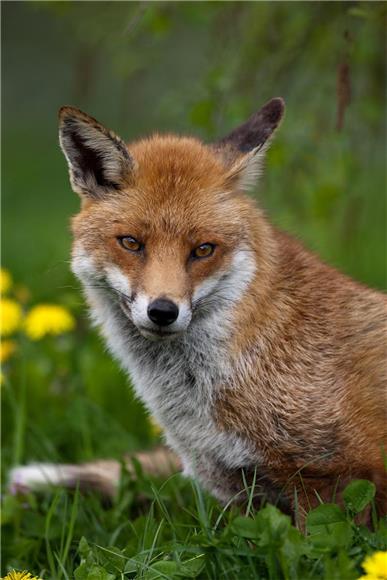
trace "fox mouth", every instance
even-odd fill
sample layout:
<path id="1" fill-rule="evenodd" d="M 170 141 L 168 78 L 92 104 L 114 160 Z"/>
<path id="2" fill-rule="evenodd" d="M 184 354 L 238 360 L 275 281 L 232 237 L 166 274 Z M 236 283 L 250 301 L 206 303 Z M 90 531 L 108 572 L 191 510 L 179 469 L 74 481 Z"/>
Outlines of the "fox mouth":
<path id="1" fill-rule="evenodd" d="M 158 327 L 151 328 L 144 326 L 135 325 L 140 334 L 146 338 L 154 341 L 163 340 L 171 340 L 181 333 L 178 331 L 173 331 L 165 329 Z M 127 300 L 121 299 L 121 307 L 126 317 L 134 323 L 131 314 L 130 308 Z"/>
<path id="2" fill-rule="evenodd" d="M 180 334 L 180 332 L 174 331 L 162 330 L 158 328 L 152 329 L 142 326 L 141 328 L 139 325 L 138 329 L 142 336 L 151 340 L 171 340 Z"/>

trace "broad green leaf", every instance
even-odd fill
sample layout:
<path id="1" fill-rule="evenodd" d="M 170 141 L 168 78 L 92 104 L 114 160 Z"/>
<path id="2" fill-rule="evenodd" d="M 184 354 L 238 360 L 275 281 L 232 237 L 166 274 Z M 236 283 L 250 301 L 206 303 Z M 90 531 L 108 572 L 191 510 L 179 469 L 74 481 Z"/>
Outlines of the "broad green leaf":
<path id="1" fill-rule="evenodd" d="M 85 537 L 83 535 L 79 542 L 78 551 L 81 557 L 81 558 L 86 559 L 87 557 L 91 552 L 92 551 Z"/>
<path id="2" fill-rule="evenodd" d="M 354 480 L 348 485 L 346 487 L 343 492 L 343 497 L 346 507 L 351 511 L 355 513 L 361 512 L 374 498 L 376 489 L 375 484 L 367 480 Z"/>
<path id="3" fill-rule="evenodd" d="M 338 505 L 334 504 L 323 504 L 310 512 L 307 517 L 307 528 L 310 534 L 309 539 L 315 547 L 330 549 L 337 547 L 348 545 L 352 538 L 353 532 L 352 528 L 345 515 Z"/>
<path id="4" fill-rule="evenodd" d="M 359 578 L 359 574 L 356 570 L 354 559 L 350 557 L 341 549 L 338 554 L 330 558 L 324 558 L 324 578 L 331 580 L 354 580 Z"/>
<path id="5" fill-rule="evenodd" d="M 74 574 L 75 580 L 116 580 L 116 576 L 109 573 L 103 568 L 97 565 L 90 566 L 86 563 L 84 563 L 75 570 Z"/>
<path id="6" fill-rule="evenodd" d="M 313 510 L 308 513 L 307 520 L 307 526 L 310 532 L 313 527 L 317 526 L 335 524 L 341 522 L 346 521 L 345 515 L 338 505 L 334 504 L 327 503 L 319 506 Z"/>
<path id="7" fill-rule="evenodd" d="M 259 544 L 261 547 L 265 547 L 269 550 L 274 547 L 277 549 L 282 545 L 291 527 L 291 522 L 290 517 L 282 513 L 273 505 L 267 505 L 256 514 L 255 518 L 257 529 L 257 538 L 259 538 Z"/>
<path id="8" fill-rule="evenodd" d="M 174 561 L 163 560 L 165 561 L 159 561 L 154 563 L 145 574 L 144 577 L 147 580 L 153 580 L 165 578 L 174 578 L 178 575 L 179 567 L 179 563 Z"/>
<path id="9" fill-rule="evenodd" d="M 140 559 L 135 558 L 131 558 L 125 563 L 124 572 L 127 573 L 134 573 L 140 568 L 141 564 Z"/>
<path id="10" fill-rule="evenodd" d="M 88 571 L 90 567 L 85 563 L 84 563 L 79 566 L 79 567 L 75 569 L 74 574 L 74 576 L 75 580 L 87 580 Z"/>
<path id="11" fill-rule="evenodd" d="M 202 570 L 205 564 L 205 560 L 204 555 L 200 555 L 200 556 L 193 558 L 182 563 L 179 575 L 185 578 L 196 578 L 197 576 Z"/>
<path id="12" fill-rule="evenodd" d="M 305 537 L 295 527 L 291 526 L 288 531 L 282 545 L 278 551 L 280 565 L 285 578 L 297 578 L 297 570 L 299 561 L 302 556 L 306 555 L 307 551 Z"/>
<path id="13" fill-rule="evenodd" d="M 126 562 L 126 556 L 124 553 L 124 551 L 114 546 L 104 547 L 100 546 L 96 546 L 99 551 L 98 557 L 98 563 L 106 568 L 108 571 L 113 572 L 122 568 Z"/>
<path id="14" fill-rule="evenodd" d="M 253 519 L 241 516 L 234 519 L 231 525 L 231 531 L 235 534 L 241 537 L 252 539 L 257 538 L 259 534 L 257 523 Z"/>
<path id="15" fill-rule="evenodd" d="M 288 516 L 282 513 L 279 509 L 272 505 L 267 505 L 257 513 L 256 517 L 256 521 L 259 525 L 259 527 L 270 528 L 271 531 L 276 537 L 284 535 L 288 531 L 291 526 L 291 518 Z"/>

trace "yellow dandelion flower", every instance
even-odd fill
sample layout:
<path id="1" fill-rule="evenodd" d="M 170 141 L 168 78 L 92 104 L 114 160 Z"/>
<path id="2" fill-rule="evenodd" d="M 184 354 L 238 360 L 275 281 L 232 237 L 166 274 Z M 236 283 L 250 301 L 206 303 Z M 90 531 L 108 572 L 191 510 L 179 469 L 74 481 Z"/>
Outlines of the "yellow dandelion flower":
<path id="1" fill-rule="evenodd" d="M 4 294 L 8 292 L 12 286 L 12 277 L 10 273 L 5 269 L 1 268 L 0 271 L 0 294 Z"/>
<path id="2" fill-rule="evenodd" d="M 0 299 L 0 334 L 3 336 L 9 335 L 18 330 L 21 324 L 22 318 L 22 310 L 20 305 L 15 301 L 11 299 L 5 298 Z"/>
<path id="3" fill-rule="evenodd" d="M 54 335 L 59 335 L 72 330 L 75 325 L 75 320 L 68 310 L 61 306 L 49 304 L 41 304 L 32 308 L 26 316 L 24 328 L 27 335 L 31 340 L 38 340 L 49 334 Z"/>
<path id="4" fill-rule="evenodd" d="M 9 340 L 5 340 L 0 342 L 0 362 L 3 363 L 5 362 L 12 356 L 16 349 L 16 345 L 15 341 Z"/>
<path id="5" fill-rule="evenodd" d="M 387 580 L 387 551 L 378 551 L 366 557 L 362 564 L 363 569 L 365 570 L 366 574 L 360 577 L 359 580 Z"/>
<path id="6" fill-rule="evenodd" d="M 10 572 L 3 578 L 0 580 L 43 580 L 39 578 L 26 571 L 16 571 L 14 570 Z"/>

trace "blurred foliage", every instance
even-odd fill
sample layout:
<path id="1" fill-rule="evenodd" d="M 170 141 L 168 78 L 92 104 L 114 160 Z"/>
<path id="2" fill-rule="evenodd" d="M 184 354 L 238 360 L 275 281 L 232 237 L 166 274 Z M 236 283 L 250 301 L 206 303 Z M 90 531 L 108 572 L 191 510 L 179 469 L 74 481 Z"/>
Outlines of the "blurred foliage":
<path id="1" fill-rule="evenodd" d="M 70 241 L 67 219 L 77 210 L 77 197 L 70 192 L 64 160 L 57 146 L 56 113 L 61 104 L 71 104 L 86 110 L 129 140 L 154 131 L 174 131 L 195 134 L 211 141 L 244 120 L 271 96 L 282 95 L 287 101 L 287 115 L 268 157 L 267 172 L 258 189 L 260 203 L 267 208 L 273 221 L 299 236 L 328 261 L 366 283 L 382 288 L 385 284 L 385 110 L 384 93 L 386 5 L 381 2 L 290 3 L 276 2 L 3 2 L 3 156 L 4 261 L 23 283 L 28 283 L 40 297 L 49 298 L 66 284 L 74 284 L 67 265 Z M 341 131 L 336 130 L 340 114 L 343 121 Z"/>

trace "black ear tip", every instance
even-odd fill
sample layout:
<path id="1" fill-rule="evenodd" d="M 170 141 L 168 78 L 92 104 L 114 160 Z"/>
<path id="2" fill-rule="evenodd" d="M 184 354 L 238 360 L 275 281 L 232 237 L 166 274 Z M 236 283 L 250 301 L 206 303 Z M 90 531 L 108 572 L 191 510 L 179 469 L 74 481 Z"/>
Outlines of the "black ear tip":
<path id="1" fill-rule="evenodd" d="M 68 121 L 75 120 L 82 121 L 88 123 L 92 122 L 93 123 L 97 123 L 97 121 L 79 109 L 75 107 L 71 106 L 62 106 L 58 112 L 59 121 L 62 123 L 66 123 Z"/>
<path id="2" fill-rule="evenodd" d="M 261 112 L 266 119 L 272 124 L 276 124 L 280 121 L 284 114 L 285 110 L 285 100 L 281 97 L 275 97 L 269 101 L 262 107 Z"/>
<path id="3" fill-rule="evenodd" d="M 74 114 L 74 112 L 78 112 L 78 110 L 73 107 L 69 106 L 63 106 L 59 108 L 58 115 L 59 119 L 62 119 L 66 117 L 67 116 Z"/>

